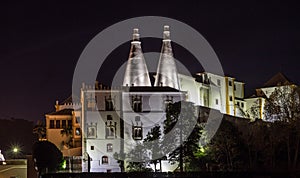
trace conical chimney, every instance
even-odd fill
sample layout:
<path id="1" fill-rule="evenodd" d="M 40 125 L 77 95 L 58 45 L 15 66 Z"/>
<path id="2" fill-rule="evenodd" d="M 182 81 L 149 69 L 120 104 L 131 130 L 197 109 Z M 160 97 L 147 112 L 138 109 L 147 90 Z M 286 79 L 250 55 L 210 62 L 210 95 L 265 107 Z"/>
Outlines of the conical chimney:
<path id="1" fill-rule="evenodd" d="M 133 39 L 131 43 L 131 47 L 128 60 L 124 78 L 123 82 L 123 86 L 151 86 L 151 84 L 147 67 L 145 61 L 143 53 L 141 47 L 141 43 L 139 40 L 139 33 L 137 28 L 136 28 L 134 29 L 133 30 Z"/>
<path id="2" fill-rule="evenodd" d="M 155 86 L 167 86 L 180 90 L 180 88 L 177 71 L 175 60 L 174 61 L 171 43 L 170 36 L 169 26 L 165 25 L 164 28 L 161 52 L 157 70 L 154 87 Z"/>

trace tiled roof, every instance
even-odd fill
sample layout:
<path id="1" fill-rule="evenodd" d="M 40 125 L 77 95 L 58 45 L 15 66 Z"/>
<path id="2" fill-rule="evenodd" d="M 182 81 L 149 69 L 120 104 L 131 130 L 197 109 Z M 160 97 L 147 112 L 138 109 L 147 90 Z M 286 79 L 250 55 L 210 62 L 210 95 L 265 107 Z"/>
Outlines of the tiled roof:
<path id="1" fill-rule="evenodd" d="M 80 102 L 80 99 L 76 96 L 72 95 L 70 96 L 61 103 L 62 104 L 66 104 L 73 103 L 76 102 L 74 103 Z"/>
<path id="2" fill-rule="evenodd" d="M 65 109 L 61 110 L 47 114 L 48 115 L 72 115 L 72 112 L 75 110 L 73 109 Z"/>
<path id="3" fill-rule="evenodd" d="M 289 85 L 293 84 L 289 81 L 291 80 L 288 80 L 286 76 L 280 72 L 275 75 L 263 85 L 264 88 L 269 87 L 280 86 Z"/>

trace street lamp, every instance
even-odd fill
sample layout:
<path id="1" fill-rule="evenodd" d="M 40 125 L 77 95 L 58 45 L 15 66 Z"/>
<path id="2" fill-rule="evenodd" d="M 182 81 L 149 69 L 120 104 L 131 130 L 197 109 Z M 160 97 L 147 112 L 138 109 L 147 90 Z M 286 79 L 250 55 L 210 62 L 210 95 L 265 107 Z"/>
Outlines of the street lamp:
<path id="1" fill-rule="evenodd" d="M 21 145 L 14 143 L 16 144 L 11 144 L 10 151 L 10 153 L 13 159 L 14 158 L 15 159 L 21 156 L 22 152 L 22 146 L 19 146 Z"/>
<path id="2" fill-rule="evenodd" d="M 19 150 L 16 146 L 14 149 L 13 147 L 13 151 L 16 155 L 17 154 Z"/>

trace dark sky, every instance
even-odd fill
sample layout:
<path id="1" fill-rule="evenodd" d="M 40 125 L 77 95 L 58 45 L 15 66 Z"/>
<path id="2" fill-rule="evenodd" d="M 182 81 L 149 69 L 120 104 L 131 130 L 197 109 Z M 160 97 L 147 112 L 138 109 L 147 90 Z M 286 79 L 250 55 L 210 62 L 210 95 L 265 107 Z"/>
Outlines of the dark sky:
<path id="1" fill-rule="evenodd" d="M 78 58 L 87 43 L 97 34 L 110 25 L 132 17 L 149 15 L 170 17 L 186 23 L 200 32 L 208 41 L 214 49 L 220 60 L 226 74 L 246 83 L 246 90 L 247 94 L 253 93 L 255 88 L 260 86 L 273 75 L 281 70 L 288 78 L 296 83 L 300 83 L 299 71 L 300 47 L 300 14 L 300 7 L 296 4 L 290 4 L 283 1 L 271 1 L 267 3 L 251 1 L 238 4 L 225 1 L 221 4 L 204 1 L 182 1 L 178 3 L 171 1 L 150 1 L 146 3 L 135 1 L 105 2 L 101 1 L 76 3 L 70 1 L 64 3 L 51 1 L 47 2 L 24 2 L 5 4 L 1 3 L 0 12 L 0 69 L 1 83 L 0 118 L 22 118 L 30 120 L 35 120 L 43 118 L 45 113 L 53 111 L 55 100 L 63 100 L 71 94 L 72 76 Z M 183 60 L 191 72 L 200 72 L 202 67 L 186 59 L 185 52 L 179 49 L 174 51 L 176 59 Z M 121 63 L 127 60 L 130 45 L 126 43 L 120 47 L 119 52 L 110 56 Z M 160 51 L 160 41 L 150 40 L 149 44 L 143 41 L 143 51 Z M 115 69 L 119 66 L 108 61 L 107 65 Z M 103 69 L 102 74 L 109 76 L 110 72 Z M 104 83 L 108 82 L 106 78 L 102 77 Z"/>

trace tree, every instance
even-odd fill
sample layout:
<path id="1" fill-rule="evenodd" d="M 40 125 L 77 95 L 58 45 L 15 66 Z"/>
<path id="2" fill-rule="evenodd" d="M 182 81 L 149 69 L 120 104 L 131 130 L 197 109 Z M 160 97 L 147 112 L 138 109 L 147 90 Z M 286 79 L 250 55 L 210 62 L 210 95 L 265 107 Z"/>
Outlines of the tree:
<path id="1" fill-rule="evenodd" d="M 293 85 L 286 85 L 288 86 L 283 86 L 276 88 L 266 100 L 265 106 L 264 107 L 266 120 L 271 121 L 276 121 L 274 120 L 290 122 L 294 120 L 300 116 L 300 113 L 299 88 Z"/>
<path id="2" fill-rule="evenodd" d="M 133 149 L 129 152 L 127 156 L 128 159 L 127 164 L 128 162 L 127 168 L 129 172 L 150 172 L 154 171 L 149 167 L 149 158 L 147 154 L 147 151 L 142 143 L 137 142 L 135 149 Z"/>
<path id="3" fill-rule="evenodd" d="M 223 119 L 218 131 L 217 132 L 211 141 L 210 145 L 209 143 L 209 148 L 211 152 L 211 156 L 214 162 L 218 164 L 220 169 L 225 170 L 236 170 L 241 169 L 244 165 L 246 163 L 242 162 L 245 160 L 244 155 L 246 155 L 245 146 L 242 139 L 241 140 L 240 134 L 235 126 L 227 120 Z"/>
<path id="4" fill-rule="evenodd" d="M 44 173 L 53 172 L 54 172 L 58 169 L 60 164 L 62 163 L 63 159 L 62 153 L 58 149 L 53 143 L 46 141 L 39 141 L 35 143 L 34 143 L 32 152 L 33 154 L 33 160 L 36 168 L 40 175 Z"/>
<path id="5" fill-rule="evenodd" d="M 67 126 L 69 127 L 66 127 L 61 130 L 61 134 L 62 136 L 67 135 L 65 136 L 69 137 L 68 141 L 65 143 L 68 147 L 69 148 L 73 146 L 73 130 L 72 126 Z M 63 143 L 64 145 L 64 142 Z"/>
<path id="6" fill-rule="evenodd" d="M 286 149 L 282 151 L 286 153 L 288 168 L 295 169 L 298 163 L 298 157 L 300 142 L 300 100 L 299 95 L 300 97 L 299 87 L 292 85 L 288 85 L 286 86 L 282 86 L 275 89 L 267 99 L 266 103 L 264 107 L 266 120 L 274 122 L 272 125 L 274 128 L 281 126 L 279 130 L 273 130 L 272 134 L 276 137 L 279 143 L 285 143 Z"/>
<path id="7" fill-rule="evenodd" d="M 169 160 L 171 162 L 179 162 L 179 167 L 181 172 L 183 172 L 183 167 L 184 163 L 188 163 L 195 158 L 194 154 L 199 148 L 199 140 L 201 135 L 200 132 L 200 124 L 198 121 L 198 117 L 196 117 L 196 111 L 195 107 L 193 103 L 189 102 L 182 101 L 169 105 L 166 115 L 166 119 L 164 123 L 164 134 L 171 134 L 172 138 L 167 140 L 163 138 L 164 145 L 169 145 L 173 151 L 168 154 Z"/>
<path id="8" fill-rule="evenodd" d="M 33 134 L 37 135 L 38 136 L 38 140 L 41 141 L 46 138 L 46 127 L 44 123 L 40 120 L 38 120 L 36 125 L 34 126 L 33 130 Z"/>
<path id="9" fill-rule="evenodd" d="M 249 166 L 250 169 L 255 170 L 259 169 L 263 170 L 265 167 L 264 163 L 268 162 L 268 157 L 272 156 L 271 145 L 270 134 L 269 130 L 267 123 L 260 119 L 256 119 L 255 121 L 248 123 L 248 128 L 244 130 L 245 135 L 244 142 L 247 145 Z M 270 163 L 266 165 L 272 165 L 272 163 Z"/>
<path id="10" fill-rule="evenodd" d="M 156 168 L 158 161 L 160 164 L 160 172 L 161 170 L 161 160 L 163 159 L 164 155 L 162 152 L 161 134 L 160 127 L 161 126 L 157 125 L 151 129 L 147 134 L 145 139 L 144 140 L 144 144 L 147 150 L 150 150 L 151 158 L 150 157 L 151 161 L 149 162 L 154 164 L 155 173 L 156 171 L 157 173 L 157 168 Z"/>

